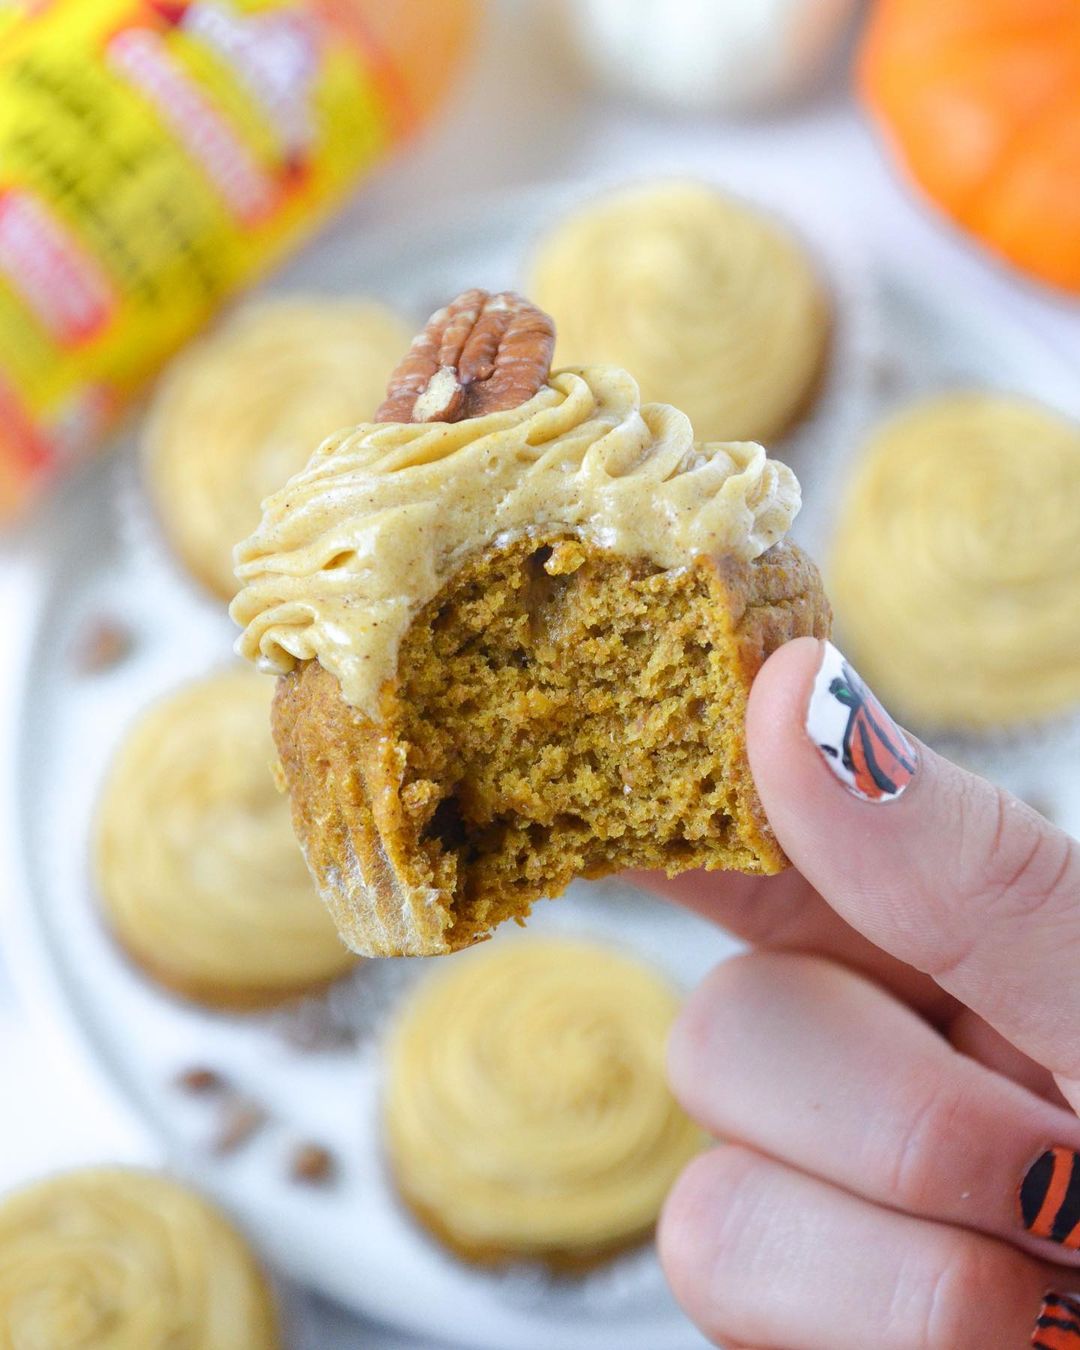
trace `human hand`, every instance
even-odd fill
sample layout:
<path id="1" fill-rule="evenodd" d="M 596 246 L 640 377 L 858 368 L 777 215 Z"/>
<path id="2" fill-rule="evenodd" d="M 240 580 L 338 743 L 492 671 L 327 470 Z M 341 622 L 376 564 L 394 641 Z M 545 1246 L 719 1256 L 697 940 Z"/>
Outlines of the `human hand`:
<path id="1" fill-rule="evenodd" d="M 673 1035 L 668 1059 L 673 1088 L 686 1107 L 722 1143 L 693 1162 L 672 1191 L 659 1228 L 660 1255 L 676 1295 L 694 1321 L 716 1342 L 756 1350 L 999 1350 L 1080 1350 L 1080 1072 L 1080 846 L 1028 807 L 905 737 L 829 645 L 802 638 L 774 654 L 755 681 L 747 719 L 750 763 L 770 821 L 797 870 L 769 879 L 702 874 L 638 879 L 741 935 L 755 950 L 718 967 L 690 998 Z"/>

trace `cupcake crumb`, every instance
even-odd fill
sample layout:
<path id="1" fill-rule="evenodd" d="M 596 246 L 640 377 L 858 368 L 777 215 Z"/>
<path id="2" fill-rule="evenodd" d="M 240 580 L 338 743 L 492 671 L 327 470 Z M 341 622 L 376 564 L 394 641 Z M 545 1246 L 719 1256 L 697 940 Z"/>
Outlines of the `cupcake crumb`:
<path id="1" fill-rule="evenodd" d="M 252 1099 L 236 1095 L 231 1097 L 224 1105 L 219 1118 L 219 1127 L 212 1142 L 212 1151 L 219 1156 L 231 1153 L 249 1140 L 267 1122 L 268 1114 L 264 1107 Z"/>
<path id="2" fill-rule="evenodd" d="M 289 1168 L 290 1177 L 295 1181 L 307 1184 L 318 1185 L 328 1184 L 335 1179 L 337 1172 L 337 1163 L 332 1153 L 322 1145 L 310 1142 L 304 1142 L 296 1146 L 292 1153 Z"/>
<path id="3" fill-rule="evenodd" d="M 185 1092 L 195 1095 L 203 1095 L 222 1091 L 226 1086 L 226 1080 L 216 1070 L 203 1066 L 193 1066 L 179 1073 L 174 1080 L 176 1086 Z"/>
<path id="4" fill-rule="evenodd" d="M 74 653 L 74 665 L 80 674 L 96 674 L 115 667 L 129 654 L 133 646 L 133 636 L 130 629 L 118 619 L 102 616 L 90 623 L 76 641 Z"/>

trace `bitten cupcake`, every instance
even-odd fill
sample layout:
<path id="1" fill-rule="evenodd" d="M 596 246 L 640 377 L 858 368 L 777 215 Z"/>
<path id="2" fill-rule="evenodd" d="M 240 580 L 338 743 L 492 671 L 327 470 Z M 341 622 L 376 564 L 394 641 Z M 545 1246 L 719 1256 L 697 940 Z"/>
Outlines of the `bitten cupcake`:
<path id="1" fill-rule="evenodd" d="M 279 679 L 273 729 L 307 862 L 347 944 L 363 955 L 436 955 L 469 946 L 581 875 L 594 877 L 634 867 L 776 872 L 786 863 L 757 798 L 746 757 L 744 712 L 753 675 L 773 649 L 794 635 L 827 635 L 830 614 L 814 564 L 784 537 L 800 504 L 798 482 L 757 443 L 700 441 L 686 415 L 670 405 L 642 403 L 633 375 L 610 365 L 550 371 L 554 332 L 549 317 L 518 295 L 467 291 L 434 315 L 396 370 L 376 419 L 325 441 L 304 470 L 265 504 L 262 525 L 236 552 L 242 587 L 229 611 L 245 630 L 238 649 Z"/>
<path id="2" fill-rule="evenodd" d="M 683 1166 L 703 1146 L 702 1134 L 671 1098 L 664 1076 L 664 1047 L 679 1004 L 676 995 L 652 969 L 625 955 L 582 941 L 517 940 L 469 955 L 420 988 L 405 1009 L 387 1048 L 384 1116 L 386 1146 L 393 1178 L 404 1200 L 428 1230 L 461 1257 L 483 1265 L 534 1259 L 560 1269 L 584 1268 L 645 1239 L 652 1231 L 664 1197 Z"/>
<path id="3" fill-rule="evenodd" d="M 380 304 L 364 300 L 293 296 L 250 302 L 208 337 L 194 344 L 169 367 L 159 386 L 145 427 L 143 447 L 144 475 L 161 526 L 179 558 L 201 582 L 227 601 L 236 591 L 231 549 L 257 523 L 261 501 L 305 463 L 315 445 L 332 432 L 366 417 L 379 398 L 410 331 L 400 318 Z"/>
<path id="4" fill-rule="evenodd" d="M 101 906 L 108 925 L 125 951 L 155 980 L 177 992 L 212 1006 L 230 1008 L 266 1006 L 328 983 L 355 963 L 317 897 L 290 825 L 288 803 L 273 779 L 275 752 L 269 732 L 270 687 L 244 669 L 212 675 L 180 689 L 151 707 L 130 731 L 110 768 L 96 820 L 95 862 Z"/>
<path id="5" fill-rule="evenodd" d="M 166 1177 L 132 1169 L 96 1168 L 61 1174 L 0 1199 L 0 1344 L 24 1350 L 278 1350 L 282 1344 L 275 1307 L 265 1278 L 248 1244 L 220 1212 L 200 1196 Z"/>
<path id="6" fill-rule="evenodd" d="M 786 430 L 811 403 L 824 363 L 830 327 L 830 305 L 816 270 L 804 247 L 786 228 L 760 210 L 697 182 L 668 181 L 607 194 L 569 215 L 540 242 L 530 285 L 537 302 L 553 316 L 559 333 L 555 357 L 556 366 L 614 364 L 633 372 L 644 400 L 669 402 L 687 413 L 700 440 L 771 440 Z"/>
<path id="7" fill-rule="evenodd" d="M 846 652 L 886 702 L 903 716 L 926 727 L 986 729 L 1016 725 L 1068 711 L 1080 702 L 1080 427 L 1048 409 L 1011 396 L 969 390 L 937 396 L 908 408 L 876 431 L 855 467 L 840 514 L 831 556 L 830 587 Z"/>

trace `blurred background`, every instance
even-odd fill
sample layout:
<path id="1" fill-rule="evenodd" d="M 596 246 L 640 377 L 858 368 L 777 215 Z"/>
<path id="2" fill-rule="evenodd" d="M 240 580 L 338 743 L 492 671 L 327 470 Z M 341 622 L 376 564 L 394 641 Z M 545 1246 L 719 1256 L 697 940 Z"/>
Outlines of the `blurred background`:
<path id="1" fill-rule="evenodd" d="M 381 1120 L 388 1030 L 430 973 L 396 961 L 341 973 L 290 908 L 280 947 L 305 950 L 303 971 L 267 950 L 276 993 L 251 1012 L 242 972 L 149 969 L 138 948 L 145 932 L 176 934 L 229 886 L 245 921 L 295 904 L 285 864 L 264 867 L 273 823 L 259 782 L 222 787 L 144 847 L 131 841 L 209 771 L 164 758 L 165 734 L 139 718 L 230 660 L 231 546 L 258 522 L 257 506 L 332 429 L 366 418 L 399 354 L 431 309 L 468 284 L 524 290 L 641 380 L 645 396 L 684 405 L 709 439 L 759 439 L 798 471 L 806 502 L 796 533 L 822 563 L 848 653 L 915 730 L 1080 833 L 1080 17 L 1074 0 L 251 0 L 23 0 L 0 13 L 0 592 L 6 658 L 0 670 L 0 1069 L 0 1194 L 63 1168 L 114 1161 L 167 1169 L 212 1196 L 239 1221 L 278 1281 L 291 1346 L 306 1347 L 698 1345 L 645 1253 L 577 1278 L 470 1266 L 405 1214 L 388 1177 Z M 546 908 L 537 927 L 638 955 L 678 991 L 733 948 L 723 936 L 616 885 L 596 885 Z M 229 858 L 210 881 L 173 859 L 218 825 L 230 833 Z M 666 200 L 672 180 L 697 184 L 719 206 L 692 212 Z M 139 724 L 149 747 L 140 770 L 128 737 Z M 176 739 L 194 744 L 199 715 L 186 711 Z M 942 688 L 923 693 L 934 659 Z M 608 235 L 585 228 L 604 209 Z"/>

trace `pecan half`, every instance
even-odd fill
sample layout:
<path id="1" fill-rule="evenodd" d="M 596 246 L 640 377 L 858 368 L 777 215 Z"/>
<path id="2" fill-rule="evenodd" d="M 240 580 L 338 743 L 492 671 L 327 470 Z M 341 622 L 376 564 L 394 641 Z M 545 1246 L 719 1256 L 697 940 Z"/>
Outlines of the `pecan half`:
<path id="1" fill-rule="evenodd" d="M 374 419 L 379 422 L 454 422 L 520 406 L 540 390 L 549 373 L 555 338 L 553 320 L 525 299 L 509 291 L 493 295 L 475 288 L 463 293 L 431 317 L 391 376 L 386 397 Z"/>

